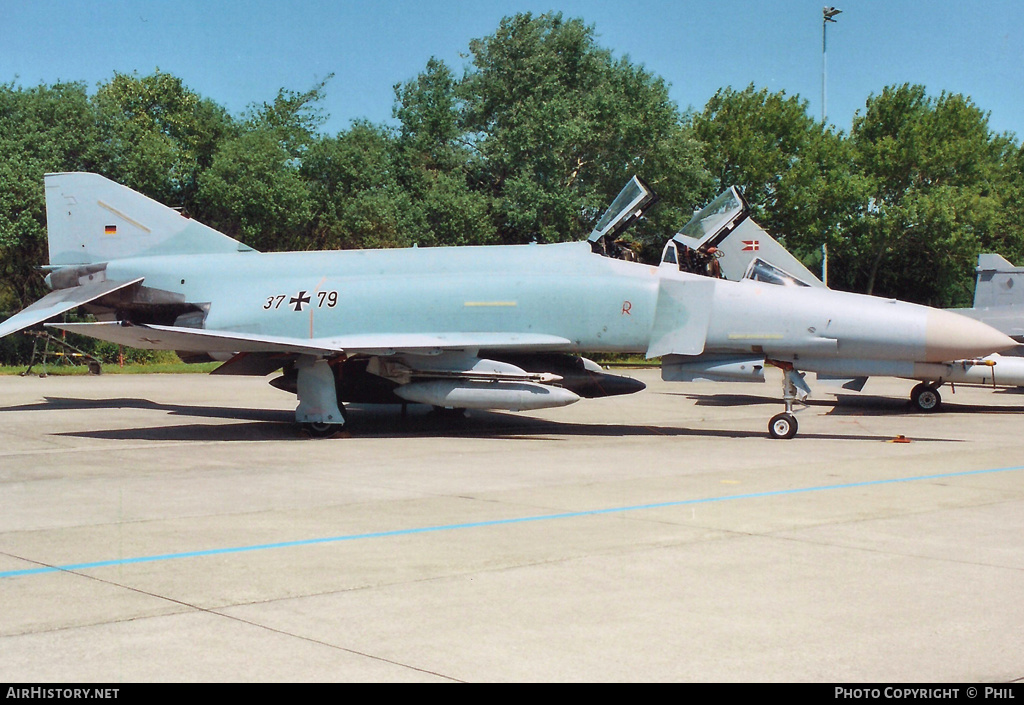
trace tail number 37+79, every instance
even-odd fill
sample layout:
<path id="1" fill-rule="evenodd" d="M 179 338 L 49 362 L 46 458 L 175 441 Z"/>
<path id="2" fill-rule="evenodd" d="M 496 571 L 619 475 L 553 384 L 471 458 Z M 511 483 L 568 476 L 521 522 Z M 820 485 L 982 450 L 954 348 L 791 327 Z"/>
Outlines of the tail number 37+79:
<path id="1" fill-rule="evenodd" d="M 334 308 L 338 302 L 338 291 L 318 291 L 311 294 L 304 290 L 291 297 L 287 294 L 268 296 L 262 308 L 266 310 L 277 310 L 287 301 L 286 306 L 297 312 L 303 311 L 307 307 L 326 308 Z"/>

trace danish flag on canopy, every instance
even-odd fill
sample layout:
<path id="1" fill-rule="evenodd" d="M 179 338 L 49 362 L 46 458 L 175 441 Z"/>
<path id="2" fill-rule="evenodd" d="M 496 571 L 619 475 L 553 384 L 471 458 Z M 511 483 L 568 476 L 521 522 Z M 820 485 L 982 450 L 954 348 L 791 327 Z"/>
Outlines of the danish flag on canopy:
<path id="1" fill-rule="evenodd" d="M 759 251 L 759 240 L 744 240 L 742 242 L 743 246 L 742 251 Z"/>

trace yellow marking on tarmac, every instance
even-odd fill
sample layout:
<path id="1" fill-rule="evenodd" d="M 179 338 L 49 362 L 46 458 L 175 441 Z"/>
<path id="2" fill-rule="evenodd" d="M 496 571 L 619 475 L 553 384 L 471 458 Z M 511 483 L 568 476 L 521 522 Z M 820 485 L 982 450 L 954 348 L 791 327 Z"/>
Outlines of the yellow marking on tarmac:
<path id="1" fill-rule="evenodd" d="M 517 307 L 517 301 L 464 301 L 464 307 Z"/>

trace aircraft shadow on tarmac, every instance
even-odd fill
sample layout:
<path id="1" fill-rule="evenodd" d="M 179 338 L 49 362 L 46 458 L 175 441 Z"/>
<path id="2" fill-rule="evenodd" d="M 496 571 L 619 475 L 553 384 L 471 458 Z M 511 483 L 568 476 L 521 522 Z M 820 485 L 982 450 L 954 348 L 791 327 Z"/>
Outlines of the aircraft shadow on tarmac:
<path id="1" fill-rule="evenodd" d="M 927 414 L 916 409 L 909 400 L 892 397 L 857 394 L 838 394 L 834 400 L 824 399 L 809 399 L 796 405 L 798 409 L 802 406 L 818 408 L 823 407 L 832 407 L 828 414 L 832 416 L 857 415 L 898 416 L 926 416 Z M 710 396 L 697 395 L 690 393 L 677 394 L 692 400 L 696 406 L 721 407 L 735 407 L 765 405 L 772 406 L 781 406 L 781 402 L 777 397 L 731 394 L 718 394 Z M 1024 412 L 1024 407 L 1019 407 L 999 405 L 959 404 L 945 396 L 942 403 L 942 410 L 935 413 L 940 414 L 956 413 L 1017 414 Z M 1019 393 L 1015 390 L 994 390 L 994 393 Z"/>
<path id="2" fill-rule="evenodd" d="M 565 422 L 503 412 L 473 411 L 463 415 L 435 411 L 426 406 L 410 405 L 406 414 L 402 414 L 398 405 L 349 405 L 347 433 L 356 438 L 411 438 L 423 436 L 438 438 L 491 438 L 505 440 L 565 440 L 559 437 L 626 437 L 653 436 L 731 438 L 766 438 L 762 429 L 697 429 L 666 425 L 585 423 Z M 175 416 L 203 419 L 236 420 L 240 423 L 192 423 L 57 433 L 62 436 L 117 440 L 188 441 L 274 441 L 307 439 L 294 424 L 294 411 L 283 410 L 171 404 L 136 398 L 88 399 L 47 396 L 43 402 L 0 408 L 1 412 L 74 410 L 135 409 L 162 412 Z M 773 398 L 736 395 L 718 395 L 713 397 L 693 397 L 698 405 L 724 406 L 779 403 Z M 889 435 L 801 433 L 799 439 L 820 439 L 880 441 L 891 440 Z M 912 438 L 916 441 L 951 441 L 959 439 Z"/>
<path id="3" fill-rule="evenodd" d="M 904 415 L 927 416 L 929 413 L 918 411 L 908 399 L 865 395 L 842 394 L 837 396 L 831 415 Z M 948 393 L 943 399 L 941 410 L 936 414 L 1019 414 L 1024 411 L 1024 407 L 996 405 L 985 405 L 973 403 L 960 403 L 950 400 Z M 829 401 L 816 401 L 813 405 L 830 405 Z M 997 393 L 1006 390 L 996 390 Z"/>

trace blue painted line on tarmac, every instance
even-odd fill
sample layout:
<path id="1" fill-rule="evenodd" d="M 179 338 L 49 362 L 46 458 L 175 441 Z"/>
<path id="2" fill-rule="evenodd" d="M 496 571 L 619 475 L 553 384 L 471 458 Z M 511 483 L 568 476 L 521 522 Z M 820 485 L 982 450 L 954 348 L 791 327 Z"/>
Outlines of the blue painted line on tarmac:
<path id="1" fill-rule="evenodd" d="M 0 572 L 0 578 L 5 578 L 94 569 L 108 567 L 258 551 L 351 541 L 377 539 L 443 531 L 454 531 L 542 521 L 548 521 L 719 502 L 744 500 L 807 493 L 849 489 L 899 483 L 923 481 L 1024 470 L 1024 466 L 1008 467 L 904 477 L 842 484 L 828 485 L 691 499 L 572 512 L 433 526 L 262 544 L 98 561 Z"/>

